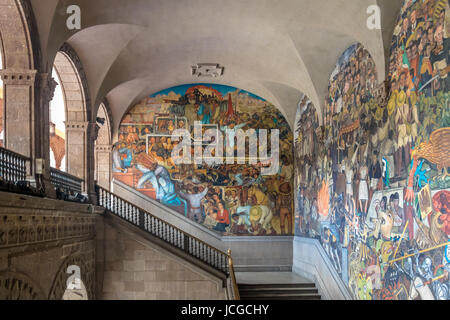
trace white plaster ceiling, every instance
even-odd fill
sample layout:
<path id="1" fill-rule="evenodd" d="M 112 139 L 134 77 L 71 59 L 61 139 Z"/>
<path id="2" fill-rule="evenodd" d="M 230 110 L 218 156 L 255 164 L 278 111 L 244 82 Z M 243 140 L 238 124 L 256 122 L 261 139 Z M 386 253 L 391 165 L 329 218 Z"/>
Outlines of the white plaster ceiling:
<path id="1" fill-rule="evenodd" d="M 47 68 L 51 67 L 57 51 L 64 42 L 68 42 L 77 52 L 85 68 L 92 100 L 97 107 L 104 98 L 108 99 L 114 121 L 113 128 L 116 129 L 124 113 L 132 103 L 147 95 L 172 86 L 198 82 L 209 82 L 235 86 L 261 96 L 276 105 L 293 125 L 298 102 L 303 92 L 309 96 L 321 115 L 329 78 L 340 55 L 352 43 L 361 42 L 376 61 L 380 82 L 385 78 L 385 54 L 392 28 L 399 10 L 402 0 L 232 0 L 228 1 L 208 0 L 31 0 L 39 31 L 44 63 Z M 190 67 L 198 63 L 217 63 L 226 68 L 224 75 L 216 79 L 192 77 Z M 377 3 L 382 7 L 382 30 L 369 30 L 366 26 L 368 6 Z M 66 7 L 75 4 L 81 7 L 81 30 L 68 30 Z"/>

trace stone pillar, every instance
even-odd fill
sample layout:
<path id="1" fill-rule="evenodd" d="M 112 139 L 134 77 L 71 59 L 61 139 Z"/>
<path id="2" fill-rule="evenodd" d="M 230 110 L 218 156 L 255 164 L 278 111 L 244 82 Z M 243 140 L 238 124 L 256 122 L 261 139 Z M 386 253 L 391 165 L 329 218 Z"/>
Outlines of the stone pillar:
<path id="1" fill-rule="evenodd" d="M 66 121 L 66 143 L 67 147 L 66 158 L 67 163 L 66 167 L 68 173 L 83 180 L 82 191 L 92 200 L 94 200 L 95 190 L 95 141 L 97 138 L 99 128 L 97 124 L 89 122 Z"/>
<path id="2" fill-rule="evenodd" d="M 95 149 L 95 178 L 98 185 L 110 191 L 111 173 L 111 167 L 112 145 L 106 145 L 96 144 Z"/>
<path id="3" fill-rule="evenodd" d="M 87 154 L 86 147 L 88 139 L 87 133 L 89 124 L 89 122 L 83 121 L 65 121 L 66 129 L 66 171 L 70 174 L 84 180 L 86 183 L 87 174 L 86 170 L 87 166 Z M 82 189 L 85 193 L 86 189 L 85 182 Z"/>
<path id="4" fill-rule="evenodd" d="M 39 94 L 39 103 L 35 109 L 36 120 L 35 123 L 35 154 L 34 159 L 43 159 L 44 167 L 43 173 L 37 176 L 38 184 L 44 189 L 47 197 L 52 198 L 56 198 L 56 193 L 53 184 L 51 183 L 50 170 L 50 109 L 49 107 L 50 103 L 53 99 L 54 93 L 57 83 L 54 78 L 53 79 L 49 73 L 40 73 L 37 78 L 36 88 Z"/>
<path id="5" fill-rule="evenodd" d="M 97 139 L 100 127 L 98 126 L 96 122 L 90 122 L 88 128 L 87 134 L 88 138 L 86 146 L 87 154 L 87 166 L 86 171 L 87 175 L 86 182 L 87 180 L 86 188 L 86 192 L 88 195 L 90 203 L 97 204 L 97 197 L 95 189 L 95 142 Z"/>
<path id="6" fill-rule="evenodd" d="M 36 117 L 34 110 L 34 94 L 35 90 L 34 86 L 36 77 L 36 70 L 2 69 L 0 73 L 4 86 L 4 144 L 5 148 L 30 158 L 31 159 L 35 152 L 34 133 Z M 28 165 L 29 170 L 28 175 L 30 176 L 34 175 L 34 165 Z"/>

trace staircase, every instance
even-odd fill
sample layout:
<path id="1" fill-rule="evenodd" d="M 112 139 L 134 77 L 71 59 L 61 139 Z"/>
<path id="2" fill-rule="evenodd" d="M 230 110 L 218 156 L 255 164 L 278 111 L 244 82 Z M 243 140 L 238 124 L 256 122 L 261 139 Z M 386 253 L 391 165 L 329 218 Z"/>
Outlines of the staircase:
<path id="1" fill-rule="evenodd" d="M 297 284 L 239 284 L 238 287 L 241 300 L 255 300 L 253 301 L 262 300 L 322 300 L 314 283 L 299 283 Z"/>
<path id="2" fill-rule="evenodd" d="M 112 217 L 130 225 L 140 232 L 145 234 L 152 241 L 163 246 L 167 250 L 209 272 L 216 275 L 224 280 L 224 288 L 230 282 L 230 298 L 239 300 L 239 296 L 235 279 L 232 259 L 230 250 L 226 253 L 208 244 L 163 220 L 156 217 L 147 211 L 121 198 L 96 184 L 97 205 L 106 209 L 106 213 Z"/>
<path id="3" fill-rule="evenodd" d="M 176 227 L 154 216 L 144 209 L 140 208 L 97 185 L 96 187 L 97 199 L 97 205 L 106 209 L 108 213 L 120 218 L 140 229 L 175 249 L 180 250 L 201 262 L 228 276 L 230 273 L 228 260 L 229 254 L 217 249 Z"/>

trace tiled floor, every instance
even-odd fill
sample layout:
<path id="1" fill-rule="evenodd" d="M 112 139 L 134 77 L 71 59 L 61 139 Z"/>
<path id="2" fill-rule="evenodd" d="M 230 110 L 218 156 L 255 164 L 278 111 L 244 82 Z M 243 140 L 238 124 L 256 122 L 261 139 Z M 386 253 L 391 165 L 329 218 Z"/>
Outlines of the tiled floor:
<path id="1" fill-rule="evenodd" d="M 274 284 L 297 283 L 309 283 L 312 282 L 299 276 L 291 272 L 236 272 L 236 279 L 238 284 Z"/>

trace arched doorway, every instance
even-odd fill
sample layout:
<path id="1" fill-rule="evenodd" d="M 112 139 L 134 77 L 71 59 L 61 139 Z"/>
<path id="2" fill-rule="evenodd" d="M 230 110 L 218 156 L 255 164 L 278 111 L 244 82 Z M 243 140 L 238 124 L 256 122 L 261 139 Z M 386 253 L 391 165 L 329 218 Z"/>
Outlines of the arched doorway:
<path id="1" fill-rule="evenodd" d="M 54 155 L 54 168 L 64 171 L 73 176 L 83 180 L 82 190 L 86 191 L 85 181 L 87 181 L 88 169 L 87 162 L 88 118 L 87 111 L 86 86 L 83 82 L 79 68 L 72 57 L 77 55 L 72 51 L 68 53 L 64 51 L 58 52 L 55 58 L 53 72 L 53 77 L 58 83 L 53 99 L 50 105 L 50 147 L 51 151 Z M 66 50 L 67 46 L 65 46 L 61 49 Z"/>
<path id="2" fill-rule="evenodd" d="M 66 115 L 66 111 L 64 95 L 61 85 L 61 81 L 56 68 L 53 68 L 52 76 L 56 81 L 58 85 L 56 87 L 53 99 L 50 103 L 50 163 L 51 167 L 66 172 L 66 131 L 65 127 Z"/>
<path id="3" fill-rule="evenodd" d="M 62 300 L 88 300 L 88 295 L 87 290 L 82 280 L 80 279 L 75 279 L 78 280 L 73 283 L 69 284 L 63 295 Z"/>

